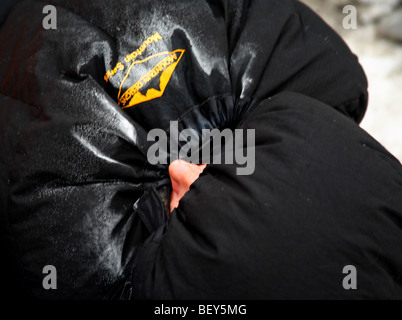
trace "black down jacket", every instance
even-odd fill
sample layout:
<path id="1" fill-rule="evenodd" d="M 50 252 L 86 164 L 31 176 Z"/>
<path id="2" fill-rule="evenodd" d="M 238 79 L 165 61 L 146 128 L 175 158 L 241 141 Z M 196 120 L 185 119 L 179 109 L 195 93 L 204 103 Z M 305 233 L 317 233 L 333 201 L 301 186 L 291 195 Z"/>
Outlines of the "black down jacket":
<path id="1" fill-rule="evenodd" d="M 402 298 L 402 169 L 400 163 L 358 126 L 367 107 L 367 81 L 356 58 L 338 36 L 306 6 L 294 0 L 135 0 L 46 0 L 3 1 L 0 28 L 0 199 L 1 264 L 17 294 L 43 299 L 175 299 L 358 298 Z M 167 222 L 161 190 L 170 186 L 168 164 L 150 165 L 147 156 L 149 131 L 158 127 L 168 132 L 170 121 L 178 121 L 180 129 L 256 129 L 256 167 L 253 176 L 237 176 L 236 165 L 210 165 Z M 355 266 L 358 278 L 357 290 L 344 290 L 344 266 Z M 57 290 L 44 290 L 44 267 L 49 265 L 57 268 Z M 43 6 L 51 4 L 57 11 L 57 29 L 44 28 L 50 21 Z"/>

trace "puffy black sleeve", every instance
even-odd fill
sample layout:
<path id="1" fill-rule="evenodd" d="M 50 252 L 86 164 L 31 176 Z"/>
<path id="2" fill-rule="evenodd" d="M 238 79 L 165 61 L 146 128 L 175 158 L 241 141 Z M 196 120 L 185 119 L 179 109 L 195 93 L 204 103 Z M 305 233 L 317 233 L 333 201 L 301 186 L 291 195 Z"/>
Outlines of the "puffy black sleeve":
<path id="1" fill-rule="evenodd" d="M 256 161 L 255 174 L 248 176 L 237 176 L 235 165 L 210 165 L 181 202 L 179 207 L 173 214 L 169 225 L 156 231 L 137 253 L 133 274 L 134 297 L 140 299 L 400 299 L 402 295 L 402 257 L 400 253 L 402 242 L 402 168 L 399 162 L 371 137 L 350 120 L 329 106 L 300 94 L 285 92 L 263 102 L 240 124 L 239 128 L 256 130 Z M 345 266 L 355 266 L 358 276 L 358 290 L 345 290 L 343 284 Z"/>

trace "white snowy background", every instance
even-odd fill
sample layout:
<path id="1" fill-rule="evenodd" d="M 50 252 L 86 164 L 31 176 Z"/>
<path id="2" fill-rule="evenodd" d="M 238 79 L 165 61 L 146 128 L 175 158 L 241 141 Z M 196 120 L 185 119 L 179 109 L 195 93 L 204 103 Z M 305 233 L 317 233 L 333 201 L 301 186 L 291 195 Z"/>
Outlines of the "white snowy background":
<path id="1" fill-rule="evenodd" d="M 301 0 L 316 12 L 343 37 L 351 49 L 359 58 L 368 78 L 370 98 L 368 111 L 361 125 L 370 134 L 402 162 L 402 14 L 402 0 Z M 385 19 L 395 15 L 399 13 L 401 18 L 394 31 L 401 36 L 400 42 L 388 39 L 380 33 Z M 344 5 L 352 4 L 357 8 L 358 24 L 356 30 L 344 30 L 343 21 L 346 16 L 343 12 Z"/>

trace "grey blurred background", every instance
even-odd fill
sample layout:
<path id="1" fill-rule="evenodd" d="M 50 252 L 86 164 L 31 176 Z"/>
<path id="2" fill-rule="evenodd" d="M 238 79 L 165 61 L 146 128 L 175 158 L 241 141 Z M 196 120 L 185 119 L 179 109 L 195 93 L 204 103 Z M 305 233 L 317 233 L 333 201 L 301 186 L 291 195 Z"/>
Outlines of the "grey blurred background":
<path id="1" fill-rule="evenodd" d="M 358 57 L 368 77 L 370 97 L 369 108 L 361 126 L 402 162 L 402 0 L 300 0 L 309 6 L 343 37 L 351 49 Z M 343 13 L 343 8 L 347 5 L 352 5 L 356 7 L 358 20 L 357 29 L 346 30 L 343 26 L 343 20 L 348 15 Z"/>

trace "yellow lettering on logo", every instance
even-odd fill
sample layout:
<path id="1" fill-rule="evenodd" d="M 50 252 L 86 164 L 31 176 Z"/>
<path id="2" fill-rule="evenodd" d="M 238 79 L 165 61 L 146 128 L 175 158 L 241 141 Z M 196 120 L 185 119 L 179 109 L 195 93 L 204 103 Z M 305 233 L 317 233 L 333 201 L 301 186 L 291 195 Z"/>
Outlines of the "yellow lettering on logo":
<path id="1" fill-rule="evenodd" d="M 127 63 L 134 61 L 137 57 L 141 56 L 150 44 L 155 43 L 163 39 L 160 35 L 159 33 L 156 33 L 150 37 L 145 41 L 143 43 L 140 47 L 140 48 L 130 54 L 123 59 Z M 119 62 L 114 69 L 110 70 L 105 74 L 104 79 L 107 82 L 109 82 L 110 78 L 114 76 L 118 71 L 122 71 L 126 68 L 125 67 L 121 62 Z"/>
<path id="2" fill-rule="evenodd" d="M 140 47 L 139 49 L 138 49 L 134 52 L 124 58 L 124 61 L 128 63 L 129 63 L 134 60 L 139 56 L 141 56 L 148 46 L 154 42 L 156 43 L 161 40 L 164 39 L 158 34 L 160 33 L 157 33 L 147 39 Z"/>

